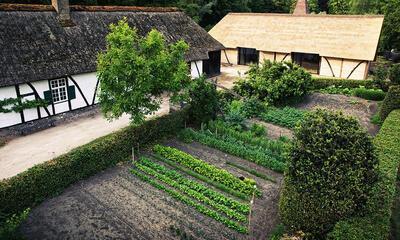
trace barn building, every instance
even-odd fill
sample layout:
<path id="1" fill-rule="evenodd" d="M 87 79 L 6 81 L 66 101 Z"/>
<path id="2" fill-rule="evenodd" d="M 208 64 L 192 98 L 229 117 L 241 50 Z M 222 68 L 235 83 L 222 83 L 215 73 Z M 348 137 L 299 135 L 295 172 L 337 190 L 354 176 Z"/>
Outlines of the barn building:
<path id="1" fill-rule="evenodd" d="M 174 8 L 116 7 L 86 6 L 70 6 L 68 0 L 52 0 L 52 5 L 34 5 L 0 4 L 0 100 L 9 99 L 17 99 L 22 102 L 28 100 L 47 100 L 51 104 L 44 107 L 36 107 L 15 112 L 0 111 L 0 128 L 4 128 L 91 106 L 97 103 L 96 95 L 99 84 L 96 74 L 96 61 L 98 53 L 106 49 L 105 37 L 109 31 L 109 25 L 127 17 L 129 25 L 137 28 L 139 34 L 144 35 L 153 29 L 159 30 L 170 44 L 182 39 L 190 45 L 186 58 L 191 70 L 192 77 L 197 77 L 202 74 L 214 75 L 220 72 L 221 51 L 224 47 L 186 15 Z M 8 106 L 0 106 L 3 110 Z"/>
<path id="2" fill-rule="evenodd" d="M 273 61 L 293 61 L 305 68 L 313 74 L 323 76 L 350 79 L 367 79 L 369 66 L 375 58 L 384 17 L 379 15 L 342 15 L 310 14 L 308 8 L 306 0 L 299 0 L 293 14 L 241 13 L 231 13 L 225 16 L 209 33 L 227 48 L 222 53 L 222 63 L 245 65 L 262 62 L 266 59 Z"/>

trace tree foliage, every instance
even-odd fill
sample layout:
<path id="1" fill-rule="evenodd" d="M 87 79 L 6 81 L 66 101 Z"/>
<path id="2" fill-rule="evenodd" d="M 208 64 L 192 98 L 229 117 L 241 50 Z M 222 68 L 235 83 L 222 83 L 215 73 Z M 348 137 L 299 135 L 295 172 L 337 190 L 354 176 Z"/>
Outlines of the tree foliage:
<path id="1" fill-rule="evenodd" d="M 145 37 L 140 37 L 135 28 L 130 28 L 126 18 L 119 21 L 117 25 L 111 24 L 110 28 L 111 32 L 107 36 L 107 50 L 103 53 L 99 54 L 98 59 L 97 73 L 100 81 L 100 89 L 99 100 L 102 111 L 108 119 L 117 118 L 126 113 L 130 115 L 133 122 L 138 123 L 144 120 L 145 115 L 153 113 L 159 109 L 161 101 L 160 96 L 166 91 L 176 94 L 189 80 L 188 67 L 184 59 L 184 54 L 188 50 L 188 46 L 185 42 L 181 41 L 171 45 L 167 45 L 163 36 L 158 31 L 153 30 Z"/>
<path id="2" fill-rule="evenodd" d="M 249 71 L 247 78 L 239 81 L 235 85 L 234 89 L 240 94 L 247 97 L 256 96 L 259 100 L 271 103 L 280 103 L 291 98 L 300 97 L 305 95 L 311 87 L 311 75 L 298 65 L 290 62 L 274 62 L 267 60 L 261 65 L 253 65 Z"/>
<path id="3" fill-rule="evenodd" d="M 378 160 L 375 154 L 371 138 L 365 130 L 361 127 L 356 119 L 345 116 L 341 113 L 335 113 L 324 110 L 317 110 L 307 115 L 305 120 L 296 129 L 295 133 L 296 137 L 291 147 L 288 162 L 288 170 L 285 174 L 283 191 L 280 202 L 280 213 L 283 223 L 294 231 L 301 230 L 311 235 L 309 239 L 317 239 L 321 238 L 332 229 L 336 222 L 355 215 L 365 207 L 371 188 L 378 178 L 377 171 Z"/>

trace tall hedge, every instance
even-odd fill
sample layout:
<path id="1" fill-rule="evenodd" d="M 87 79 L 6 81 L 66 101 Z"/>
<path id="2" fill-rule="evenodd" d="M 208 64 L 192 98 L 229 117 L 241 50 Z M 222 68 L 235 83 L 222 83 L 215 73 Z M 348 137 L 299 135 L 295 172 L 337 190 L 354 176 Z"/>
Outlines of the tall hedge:
<path id="1" fill-rule="evenodd" d="M 21 212 L 27 208 L 31 208 L 37 205 L 47 198 L 59 194 L 67 187 L 72 184 L 95 174 L 120 162 L 129 160 L 132 147 L 138 144 L 147 144 L 160 138 L 174 134 L 184 127 L 185 116 L 185 112 L 181 111 L 146 122 L 139 126 L 129 126 L 121 130 L 93 141 L 45 163 L 37 165 L 18 175 L 0 182 L 0 224 L 6 218 L 13 214 Z"/>
<path id="2" fill-rule="evenodd" d="M 288 170 L 285 174 L 284 185 L 280 201 L 280 213 L 283 223 L 290 229 L 294 231 L 301 230 L 309 235 L 310 239 L 323 238 L 333 228 L 336 222 L 358 213 L 364 209 L 372 186 L 377 180 L 377 166 L 378 162 L 371 139 L 367 132 L 363 129 L 355 118 L 345 116 L 339 112 L 332 112 L 319 109 L 306 115 L 305 119 L 295 131 L 295 139 L 291 147 L 288 162 Z"/>
<path id="3" fill-rule="evenodd" d="M 380 112 L 380 118 L 383 120 L 387 119 L 386 118 L 390 113 L 392 111 L 396 109 L 400 109 L 400 86 L 398 85 L 393 85 L 395 86 L 391 86 L 382 104 Z"/>
<path id="4" fill-rule="evenodd" d="M 374 185 L 368 201 L 366 210 L 363 217 L 356 217 L 338 222 L 332 232 L 328 235 L 328 239 L 335 240 L 357 240 L 361 239 L 378 240 L 388 239 L 389 236 L 391 212 L 396 192 L 396 182 L 400 161 L 400 110 L 395 110 L 388 115 L 378 135 L 374 140 L 378 155 L 379 161 L 379 181 Z"/>

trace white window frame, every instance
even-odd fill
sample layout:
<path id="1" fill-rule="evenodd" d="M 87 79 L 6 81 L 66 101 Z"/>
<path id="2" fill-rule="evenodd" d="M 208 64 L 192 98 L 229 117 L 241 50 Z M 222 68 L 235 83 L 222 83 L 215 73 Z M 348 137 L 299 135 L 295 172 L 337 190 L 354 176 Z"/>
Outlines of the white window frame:
<path id="1" fill-rule="evenodd" d="M 67 80 L 68 79 L 62 78 L 58 79 L 56 79 L 50 80 L 50 87 L 52 99 L 53 103 L 59 103 L 63 102 L 68 101 Z"/>

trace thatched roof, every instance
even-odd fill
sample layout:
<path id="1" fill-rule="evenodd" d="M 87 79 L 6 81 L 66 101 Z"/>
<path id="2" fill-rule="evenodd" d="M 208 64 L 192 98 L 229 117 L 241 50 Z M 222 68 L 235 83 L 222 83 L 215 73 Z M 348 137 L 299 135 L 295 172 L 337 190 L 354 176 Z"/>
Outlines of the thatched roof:
<path id="1" fill-rule="evenodd" d="M 354 16 L 322 15 L 302 15 L 280 14 L 233 13 L 232 13 L 224 17 L 209 33 L 227 48 L 247 47 L 265 51 L 288 53 L 293 52 L 314 53 L 322 56 L 361 60 L 374 60 L 384 18 L 383 16 Z"/>
<path id="2" fill-rule="evenodd" d="M 113 7 L 93 7 L 71 6 L 71 18 L 75 26 L 71 27 L 62 27 L 57 18 L 57 14 L 51 6 L 0 4 L 0 87 L 38 80 L 49 79 L 76 74 L 96 71 L 96 59 L 99 52 L 105 50 L 105 37 L 109 30 L 109 24 L 117 22 L 126 16 L 130 25 L 138 29 L 139 34 L 144 35 L 154 28 L 160 31 L 169 43 L 175 42 L 182 39 L 189 43 L 190 49 L 186 57 L 188 61 L 208 59 L 208 52 L 225 48 L 184 13 L 172 8 Z"/>

